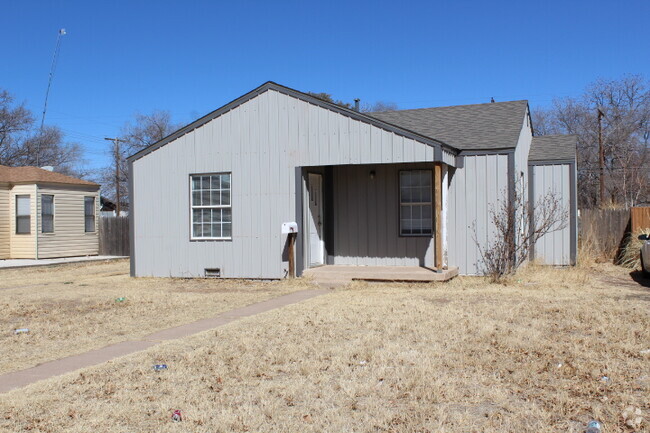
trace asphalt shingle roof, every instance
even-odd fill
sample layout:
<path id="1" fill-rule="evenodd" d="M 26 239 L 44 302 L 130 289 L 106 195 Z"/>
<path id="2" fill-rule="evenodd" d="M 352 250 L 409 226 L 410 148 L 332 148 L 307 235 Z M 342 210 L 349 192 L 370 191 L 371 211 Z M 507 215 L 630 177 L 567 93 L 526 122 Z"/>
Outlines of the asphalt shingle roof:
<path id="1" fill-rule="evenodd" d="M 541 161 L 564 160 L 576 160 L 576 136 L 572 135 L 549 135 L 547 136 L 538 136 L 533 138 L 529 155 L 529 161 Z"/>
<path id="2" fill-rule="evenodd" d="M 483 150 L 512 148 L 516 147 L 525 117 L 528 105 L 526 100 L 468 105 L 367 113 L 371 116 L 381 120 L 443 142 L 461 150 Z"/>
<path id="3" fill-rule="evenodd" d="M 76 185 L 99 186 L 98 184 L 58 173 L 31 166 L 15 167 L 4 166 L 0 165 L 0 182 L 13 183 L 50 183 Z"/>

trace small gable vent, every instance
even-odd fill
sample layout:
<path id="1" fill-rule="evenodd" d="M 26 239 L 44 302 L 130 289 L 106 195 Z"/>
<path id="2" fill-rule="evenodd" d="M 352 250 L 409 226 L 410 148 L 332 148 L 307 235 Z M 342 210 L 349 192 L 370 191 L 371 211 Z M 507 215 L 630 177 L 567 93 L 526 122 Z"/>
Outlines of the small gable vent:
<path id="1" fill-rule="evenodd" d="M 221 272 L 220 268 L 205 268 L 204 272 L 206 273 L 204 274 L 206 278 L 220 278 L 221 276 Z"/>

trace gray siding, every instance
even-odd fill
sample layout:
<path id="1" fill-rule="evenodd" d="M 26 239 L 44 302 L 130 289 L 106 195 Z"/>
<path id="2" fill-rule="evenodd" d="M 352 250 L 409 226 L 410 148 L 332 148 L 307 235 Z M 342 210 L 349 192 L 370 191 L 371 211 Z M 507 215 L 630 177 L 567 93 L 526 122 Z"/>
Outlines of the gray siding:
<path id="1" fill-rule="evenodd" d="M 434 245 L 432 237 L 403 237 L 399 235 L 399 171 L 411 169 L 429 169 L 433 172 L 433 164 L 402 164 L 398 165 L 342 166 L 334 167 L 333 221 L 334 241 L 334 264 L 381 266 L 425 266 L 432 267 L 434 263 Z M 369 171 L 375 171 L 375 178 L 370 180 Z"/>
<path id="2" fill-rule="evenodd" d="M 473 275 L 481 273 L 480 255 L 476 242 L 485 247 L 494 235 L 490 215 L 491 206 L 497 206 L 508 198 L 508 168 L 509 154 L 500 154 L 498 155 L 476 155 L 464 157 L 464 167 L 460 169 L 450 169 L 448 222 L 449 262 L 450 266 L 458 266 L 460 274 Z"/>
<path id="3" fill-rule="evenodd" d="M 527 202 L 529 195 L 529 173 L 528 160 L 533 137 L 530 123 L 529 114 L 527 109 L 524 117 L 521 131 L 517 146 L 514 153 L 514 188 L 521 198 L 524 203 Z M 525 216 L 523 212 L 519 212 L 518 219 L 518 238 L 517 243 L 529 228 L 525 223 Z"/>
<path id="4" fill-rule="evenodd" d="M 133 197 L 134 274 L 140 276 L 202 276 L 206 267 L 220 267 L 224 277 L 279 278 L 284 277 L 287 264 L 282 258 L 286 238 L 280 234 L 281 222 L 300 220 L 296 212 L 296 167 L 356 164 L 383 164 L 399 162 L 434 162 L 434 149 L 428 145 L 270 89 L 132 163 Z M 233 239 L 229 241 L 190 241 L 189 174 L 232 172 Z"/>
<path id="5" fill-rule="evenodd" d="M 575 238 L 575 228 L 571 229 L 575 224 L 575 219 L 570 217 L 572 211 L 571 200 L 571 194 L 572 172 L 570 164 L 557 164 L 553 165 L 535 165 L 529 166 L 532 171 L 533 204 L 537 202 L 550 192 L 555 193 L 567 213 L 566 227 L 560 230 L 555 230 L 547 234 L 536 242 L 534 254 L 534 259 L 549 265 L 571 265 L 574 261 L 572 250 L 572 238 Z M 537 213 L 535 208 L 533 214 Z"/>
<path id="6" fill-rule="evenodd" d="M 523 122 L 522 128 L 516 149 L 515 150 L 515 169 L 517 185 L 524 197 L 527 197 L 527 185 L 529 177 L 528 174 L 528 161 L 532 140 L 532 132 L 528 112 L 527 110 Z"/>

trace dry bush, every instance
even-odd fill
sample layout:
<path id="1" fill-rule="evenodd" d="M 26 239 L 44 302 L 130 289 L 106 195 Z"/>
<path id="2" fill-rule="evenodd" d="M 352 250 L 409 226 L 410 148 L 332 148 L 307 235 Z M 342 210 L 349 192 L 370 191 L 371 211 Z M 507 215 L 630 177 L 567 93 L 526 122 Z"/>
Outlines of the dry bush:
<path id="1" fill-rule="evenodd" d="M 490 205 L 489 218 L 494 235 L 487 239 L 486 243 L 479 241 L 479 235 L 475 223 L 473 238 L 481 259 L 480 266 L 484 274 L 488 276 L 493 282 L 498 282 L 505 276 L 514 274 L 520 266 L 528 260 L 531 250 L 537 241 L 547 234 L 563 229 L 567 226 L 569 218 L 568 210 L 562 204 L 561 200 L 554 191 L 550 191 L 536 201 L 532 203 L 527 200 L 523 183 L 515 186 L 513 197 L 509 197 L 504 193 L 505 198 L 496 205 Z"/>
<path id="2" fill-rule="evenodd" d="M 629 235 L 626 239 L 625 244 L 618 259 L 617 264 L 632 269 L 641 269 L 640 254 L 640 250 L 644 242 L 638 239 L 640 235 L 650 235 L 650 229 L 646 229 Z"/>

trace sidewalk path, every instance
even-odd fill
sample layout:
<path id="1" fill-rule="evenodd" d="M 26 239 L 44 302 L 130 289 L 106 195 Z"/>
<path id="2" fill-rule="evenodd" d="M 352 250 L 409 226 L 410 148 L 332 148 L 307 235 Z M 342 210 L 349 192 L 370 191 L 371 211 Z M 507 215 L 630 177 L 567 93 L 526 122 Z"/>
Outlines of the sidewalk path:
<path id="1" fill-rule="evenodd" d="M 72 263 L 100 261 L 124 259 L 128 259 L 128 256 L 83 256 L 62 258 L 44 259 L 8 259 L 0 260 L 0 269 L 11 269 L 27 267 L 49 266 Z"/>
<path id="2" fill-rule="evenodd" d="M 316 297 L 331 292 L 324 289 L 313 289 L 299 291 L 257 303 L 227 311 L 214 317 L 159 331 L 148 335 L 139 340 L 125 341 L 84 353 L 44 363 L 28 369 L 7 373 L 0 376 L 0 393 L 4 393 L 16 388 L 20 388 L 38 381 L 67 373 L 83 368 L 103 363 L 118 357 L 141 351 L 166 341 L 185 337 L 221 326 L 245 317 L 248 317 Z"/>

